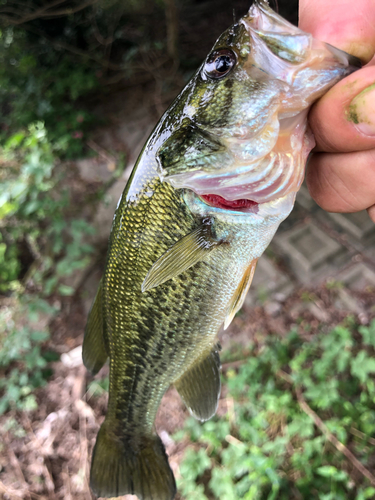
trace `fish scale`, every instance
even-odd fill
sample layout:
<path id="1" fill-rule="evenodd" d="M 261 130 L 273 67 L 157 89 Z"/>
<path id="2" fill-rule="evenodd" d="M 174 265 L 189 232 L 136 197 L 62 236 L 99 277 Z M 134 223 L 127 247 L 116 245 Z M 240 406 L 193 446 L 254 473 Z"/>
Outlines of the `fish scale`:
<path id="1" fill-rule="evenodd" d="M 206 60 L 158 123 L 142 151 L 118 205 L 113 222 L 105 271 L 89 316 L 83 344 L 83 361 L 94 374 L 110 359 L 108 411 L 97 437 L 92 459 L 90 484 L 96 495 L 110 497 L 131 493 L 143 500 L 173 500 L 176 490 L 175 481 L 163 445 L 154 428 L 154 421 L 163 394 L 173 383 L 193 416 L 203 421 L 215 415 L 220 393 L 220 361 L 216 335 L 222 323 L 226 329 L 242 305 L 251 282 L 257 262 L 283 220 L 289 215 L 303 176 L 304 162 L 313 142 L 307 130 L 306 118 L 309 105 L 335 83 L 359 67 L 353 57 L 315 40 L 274 13 L 264 0 L 256 0 L 247 15 L 221 35 Z"/>
<path id="2" fill-rule="evenodd" d="M 143 431 L 151 432 L 156 412 L 162 396 L 172 380 L 177 380 L 195 355 L 195 345 L 199 343 L 199 350 L 205 354 L 212 346 L 213 339 L 221 323 L 226 303 L 212 286 L 220 278 L 233 273 L 225 255 L 231 249 L 224 247 L 210 261 L 199 263 L 170 282 L 143 294 L 140 289 L 149 268 L 171 245 L 196 227 L 200 221 L 192 217 L 186 217 L 186 207 L 179 192 L 155 177 L 142 190 L 153 190 L 154 194 L 147 204 L 122 201 L 118 209 L 111 236 L 107 269 L 104 279 L 106 285 L 103 296 L 105 320 L 110 327 L 109 342 L 111 359 L 121 359 L 121 368 L 111 373 L 108 415 L 113 414 L 120 420 L 124 429 L 134 424 Z M 135 406 L 139 403 L 140 410 L 130 413 L 129 404 L 124 417 L 123 402 L 131 399 Z M 218 320 L 214 321 L 201 307 L 202 301 L 208 310 L 217 311 Z M 228 276 L 228 294 L 233 294 L 235 285 Z M 127 221 L 127 231 L 119 229 L 125 213 Z M 165 349 L 166 344 L 173 347 L 177 342 L 179 346 L 179 351 Z M 130 287 L 125 292 L 120 283 L 129 283 Z M 135 240 L 139 240 L 137 246 L 133 245 Z"/>

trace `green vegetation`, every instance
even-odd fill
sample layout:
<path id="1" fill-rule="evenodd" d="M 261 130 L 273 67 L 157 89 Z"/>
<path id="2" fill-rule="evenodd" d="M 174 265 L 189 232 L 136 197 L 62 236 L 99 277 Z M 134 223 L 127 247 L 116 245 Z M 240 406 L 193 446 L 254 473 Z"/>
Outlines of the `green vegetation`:
<path id="1" fill-rule="evenodd" d="M 9 307 L 3 309 L 0 313 L 0 329 L 4 338 L 0 352 L 0 370 L 7 370 L 7 377 L 0 378 L 0 389 L 3 393 L 0 402 L 0 415 L 10 409 L 17 409 L 25 411 L 34 410 L 37 406 L 36 399 L 33 393 L 35 389 L 44 385 L 50 372 L 47 367 L 47 362 L 59 359 L 55 352 L 41 352 L 41 344 L 49 338 L 48 331 L 40 321 L 43 315 L 53 314 L 55 310 L 45 300 L 27 297 L 20 299 L 16 308 Z M 25 318 L 24 325 L 16 321 L 21 317 Z"/>
<path id="2" fill-rule="evenodd" d="M 40 322 L 40 316 L 52 317 L 58 309 L 51 306 L 51 296 L 70 295 L 75 291 L 66 284 L 66 278 L 80 268 L 86 266 L 93 248 L 83 242 L 86 236 L 93 233 L 92 227 L 81 217 L 71 209 L 73 194 L 65 181 L 67 169 L 60 159 L 75 156 L 83 151 L 84 133 L 90 122 L 90 115 L 76 105 L 76 99 L 96 86 L 96 75 L 83 64 L 73 69 L 73 63 L 49 47 L 42 49 L 41 41 L 31 44 L 26 32 L 9 26 L 0 31 L 0 104 L 3 119 L 0 134 L 0 276 L 0 396 L 0 415 L 12 408 L 25 411 L 36 409 L 35 389 L 43 385 L 50 374 L 47 363 L 57 356 L 44 350 L 43 345 L 49 338 L 48 321 Z"/>
<path id="3" fill-rule="evenodd" d="M 57 160 L 54 154 L 54 148 L 47 138 L 47 133 L 43 123 L 38 122 L 30 125 L 27 131 L 20 131 L 9 138 L 0 152 L 3 163 L 0 178 L 0 220 L 1 224 L 0 255 L 0 274 L 1 280 L 0 291 L 4 292 L 21 290 L 22 286 L 19 281 L 22 264 L 20 257 L 21 250 L 29 252 L 28 259 L 34 263 L 28 266 L 28 280 L 32 280 L 33 286 L 44 296 L 48 296 L 56 290 L 63 295 L 68 295 L 74 291 L 60 283 L 61 278 L 68 276 L 78 269 L 84 267 L 87 263 L 88 256 L 93 250 L 91 246 L 83 243 L 84 236 L 93 233 L 93 229 L 82 218 L 77 218 L 77 214 L 69 214 L 71 192 L 63 184 L 64 171 L 54 167 Z"/>
<path id="4" fill-rule="evenodd" d="M 63 281 L 77 270 L 86 266 L 94 249 L 83 241 L 85 237 L 93 233 L 93 229 L 85 220 L 70 212 L 71 192 L 63 185 L 64 173 L 59 167 L 55 146 L 48 140 L 45 126 L 41 121 L 30 125 L 27 130 L 21 130 L 10 137 L 0 151 L 2 162 L 0 179 L 0 292 L 12 297 L 11 305 L 3 310 L 0 320 L 0 369 L 6 373 L 0 384 L 3 395 L 0 407 L 0 414 L 13 407 L 25 410 L 35 409 L 36 403 L 32 391 L 43 384 L 49 372 L 46 368 L 48 358 L 41 352 L 41 346 L 49 337 L 47 325 L 41 330 L 35 330 L 32 325 L 37 322 L 39 312 L 51 315 L 56 311 L 49 304 L 48 299 L 52 294 L 70 295 L 75 291 Z"/>
<path id="5" fill-rule="evenodd" d="M 345 326 L 339 326 L 304 343 L 294 331 L 286 339 L 272 338 L 260 349 L 253 347 L 250 355 L 237 372 L 229 368 L 223 378 L 228 390 L 227 401 L 231 402 L 225 416 L 208 421 L 202 425 L 192 418 L 187 421 L 185 429 L 177 435 L 178 439 L 188 438 L 195 444 L 188 448 L 180 468 L 179 488 L 184 497 L 198 500 L 217 499 L 236 500 L 275 499 L 363 500 L 375 497 L 375 487 L 365 476 L 368 472 L 374 479 L 375 447 L 375 321 L 368 327 L 357 327 L 349 321 Z"/>
<path id="6" fill-rule="evenodd" d="M 86 401 L 87 401 L 93 397 L 98 397 L 105 393 L 108 393 L 109 389 L 109 378 L 107 375 L 105 378 L 99 379 L 94 380 L 89 383 L 88 386 L 86 397 Z"/>
<path id="7" fill-rule="evenodd" d="M 0 129 L 0 139 L 3 143 L 13 136 L 17 142 L 18 133 L 23 133 L 36 123 L 42 123 L 48 140 L 58 157 L 71 158 L 81 154 L 84 150 L 85 136 L 94 119 L 82 105 L 77 104 L 78 99 L 97 88 L 99 84 L 96 74 L 97 66 L 57 49 L 42 36 L 31 35 L 29 25 L 21 26 L 1 25 L 2 18 L 0 14 L 0 108 L 2 112 L 2 123 Z"/>
<path id="8" fill-rule="evenodd" d="M 62 59 L 59 53 L 50 49 L 42 58 L 26 50 L 29 43 L 23 31 L 16 31 L 8 29 L 6 33 L 0 36 L 0 106 L 8 112 L 4 114 L 0 138 L 4 139 L 36 122 L 43 122 L 48 133 L 48 140 L 58 149 L 59 157 L 73 157 L 83 153 L 84 145 L 84 136 L 94 118 L 81 107 L 75 106 L 76 100 L 98 86 L 98 80 L 93 69 L 81 64 L 75 65 L 73 60 L 66 57 Z"/>
<path id="9" fill-rule="evenodd" d="M 98 122 L 99 117 L 94 117 L 84 103 L 87 96 L 99 95 L 108 91 L 108 85 L 125 77 L 148 75 L 152 79 L 153 64 L 160 68 L 160 58 L 165 63 L 165 12 L 166 6 L 162 0 L 148 2 L 144 0 L 124 2 L 120 0 L 96 0 L 81 2 L 77 0 L 62 0 L 58 2 L 33 0 L 18 2 L 14 0 L 0 0 L 0 107 L 2 118 L 0 129 L 0 140 L 4 141 L 12 135 L 36 122 L 43 122 L 50 143 L 59 148 L 58 157 L 74 158 L 84 153 L 87 134 L 94 121 Z M 149 56 L 151 61 L 143 67 L 138 60 Z"/>

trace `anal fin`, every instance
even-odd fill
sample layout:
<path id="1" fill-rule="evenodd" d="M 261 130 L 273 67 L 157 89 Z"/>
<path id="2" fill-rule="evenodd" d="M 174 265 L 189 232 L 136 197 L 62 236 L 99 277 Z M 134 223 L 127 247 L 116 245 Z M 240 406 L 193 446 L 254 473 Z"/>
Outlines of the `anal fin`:
<path id="1" fill-rule="evenodd" d="M 105 342 L 103 329 L 102 304 L 102 282 L 100 282 L 97 293 L 89 314 L 85 330 L 82 351 L 83 364 L 95 375 L 102 367 L 107 360 L 108 354 Z"/>
<path id="2" fill-rule="evenodd" d="M 232 298 L 229 304 L 224 322 L 224 329 L 227 329 L 234 317 L 236 313 L 240 310 L 242 306 L 248 291 L 252 282 L 256 266 L 258 259 L 254 259 L 250 265 L 247 269 Z"/>
<path id="3" fill-rule="evenodd" d="M 215 240 L 212 236 L 211 231 L 211 222 L 208 218 L 207 221 L 190 233 L 182 238 L 169 248 L 151 267 L 142 284 L 142 292 L 145 292 L 177 276 L 205 258 L 220 242 Z"/>
<path id="4" fill-rule="evenodd" d="M 221 389 L 220 371 L 221 365 L 219 355 L 220 346 L 217 344 L 208 356 L 199 360 L 192 365 L 174 384 L 182 399 L 193 416 L 199 420 L 204 421 L 210 419 L 216 412 Z"/>

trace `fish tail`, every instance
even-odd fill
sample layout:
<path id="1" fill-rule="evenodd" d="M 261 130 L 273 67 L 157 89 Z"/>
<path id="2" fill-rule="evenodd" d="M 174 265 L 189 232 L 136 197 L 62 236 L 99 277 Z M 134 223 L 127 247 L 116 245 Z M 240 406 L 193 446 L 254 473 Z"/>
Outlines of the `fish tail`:
<path id="1" fill-rule="evenodd" d="M 130 494 L 136 495 L 142 500 L 172 500 L 176 493 L 176 486 L 173 473 L 169 465 L 164 446 L 158 435 L 129 435 L 116 433 L 116 426 L 106 420 L 100 428 L 93 452 L 90 476 L 90 485 L 95 494 L 99 497 L 115 497 Z"/>

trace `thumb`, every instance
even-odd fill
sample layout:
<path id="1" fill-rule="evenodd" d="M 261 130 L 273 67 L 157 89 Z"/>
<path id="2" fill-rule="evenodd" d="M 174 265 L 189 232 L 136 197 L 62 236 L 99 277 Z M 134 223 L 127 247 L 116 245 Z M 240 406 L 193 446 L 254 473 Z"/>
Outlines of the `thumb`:
<path id="1" fill-rule="evenodd" d="M 299 27 L 303 30 L 312 34 L 315 38 L 329 43 L 361 59 L 363 63 L 369 62 L 374 55 L 375 49 L 375 9 L 374 0 L 300 0 L 299 5 Z"/>

